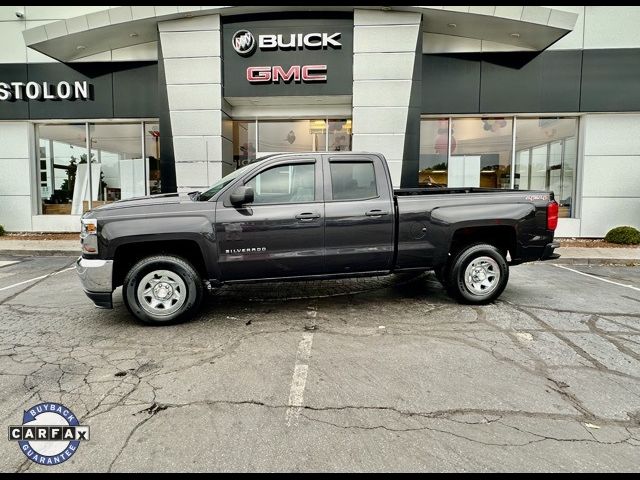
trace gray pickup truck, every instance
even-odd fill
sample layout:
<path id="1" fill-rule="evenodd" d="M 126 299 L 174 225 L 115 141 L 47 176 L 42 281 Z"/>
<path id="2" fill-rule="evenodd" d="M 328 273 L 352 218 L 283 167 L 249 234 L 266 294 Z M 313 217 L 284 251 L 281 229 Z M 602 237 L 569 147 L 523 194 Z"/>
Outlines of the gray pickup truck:
<path id="1" fill-rule="evenodd" d="M 558 257 L 553 240 L 559 209 L 552 192 L 465 188 L 393 189 L 387 163 L 381 154 L 348 152 L 281 154 L 264 157 L 227 175 L 205 192 L 165 194 L 120 201 L 91 210 L 82 216 L 81 254 L 76 267 L 86 293 L 97 307 L 112 308 L 112 293 L 120 284 L 125 305 L 138 320 L 148 324 L 163 325 L 185 320 L 197 310 L 205 292 L 227 283 L 387 275 L 400 272 L 433 270 L 450 295 L 462 303 L 485 304 L 497 298 L 507 286 L 510 265 Z"/>

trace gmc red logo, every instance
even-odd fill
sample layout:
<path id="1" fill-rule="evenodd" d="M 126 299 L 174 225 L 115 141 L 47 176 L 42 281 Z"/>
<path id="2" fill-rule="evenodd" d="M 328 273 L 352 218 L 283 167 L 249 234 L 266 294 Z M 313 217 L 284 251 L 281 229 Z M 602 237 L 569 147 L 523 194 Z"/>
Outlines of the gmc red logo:
<path id="1" fill-rule="evenodd" d="M 327 80 L 327 65 L 292 65 L 287 71 L 281 66 L 264 66 L 248 67 L 246 71 L 246 77 L 249 82 L 254 83 L 276 83 L 281 80 L 286 83 L 291 81 L 296 82 L 321 82 Z"/>

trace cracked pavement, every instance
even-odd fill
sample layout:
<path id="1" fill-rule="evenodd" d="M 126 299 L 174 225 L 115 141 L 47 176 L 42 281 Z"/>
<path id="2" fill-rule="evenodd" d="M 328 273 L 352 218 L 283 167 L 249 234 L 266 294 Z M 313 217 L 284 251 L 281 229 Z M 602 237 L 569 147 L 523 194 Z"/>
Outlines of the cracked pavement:
<path id="1" fill-rule="evenodd" d="M 600 281 L 545 263 L 512 267 L 510 283 L 499 302 L 483 307 L 461 306 L 447 297 L 432 274 L 351 280 L 227 286 L 206 300 L 198 317 L 186 324 L 159 328 L 140 326 L 128 315 L 117 289 L 114 310 L 96 310 L 82 291 L 74 271 L 63 271 L 74 263 L 71 257 L 0 257 L 20 262 L 0 268 L 0 415 L 4 427 L 21 422 L 22 411 L 44 400 L 63 403 L 91 428 L 91 437 L 67 463 L 50 468 L 28 461 L 14 442 L 0 441 L 0 471 L 630 471 L 640 469 L 640 291 Z M 623 284 L 640 287 L 640 267 L 575 266 L 571 268 Z M 299 413 L 292 423 L 286 419 L 301 358 L 298 348 L 308 338 Z M 44 275 L 48 277 L 8 289 L 1 288 Z"/>

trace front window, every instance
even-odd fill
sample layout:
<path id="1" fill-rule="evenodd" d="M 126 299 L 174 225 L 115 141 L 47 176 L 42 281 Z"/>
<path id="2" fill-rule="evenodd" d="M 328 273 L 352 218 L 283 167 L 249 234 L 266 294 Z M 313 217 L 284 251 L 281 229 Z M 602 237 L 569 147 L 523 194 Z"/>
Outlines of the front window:
<path id="1" fill-rule="evenodd" d="M 292 203 L 298 203 L 311 202 L 315 200 L 315 164 L 292 164 L 290 165 L 280 165 L 264 171 L 253 178 L 246 184 L 254 190 L 254 205 L 265 204 Z"/>

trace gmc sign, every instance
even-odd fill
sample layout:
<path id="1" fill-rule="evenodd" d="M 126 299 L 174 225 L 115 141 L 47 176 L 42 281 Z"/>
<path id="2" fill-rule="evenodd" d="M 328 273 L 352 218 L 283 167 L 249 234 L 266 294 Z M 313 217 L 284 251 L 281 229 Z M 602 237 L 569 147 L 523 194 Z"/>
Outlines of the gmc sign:
<path id="1" fill-rule="evenodd" d="M 249 82 L 256 83 L 266 83 L 270 82 L 277 83 L 281 80 L 285 83 L 292 81 L 297 82 L 321 82 L 327 80 L 327 65 L 293 65 L 286 72 L 282 66 L 262 66 L 248 67 L 246 73 L 246 77 Z"/>

